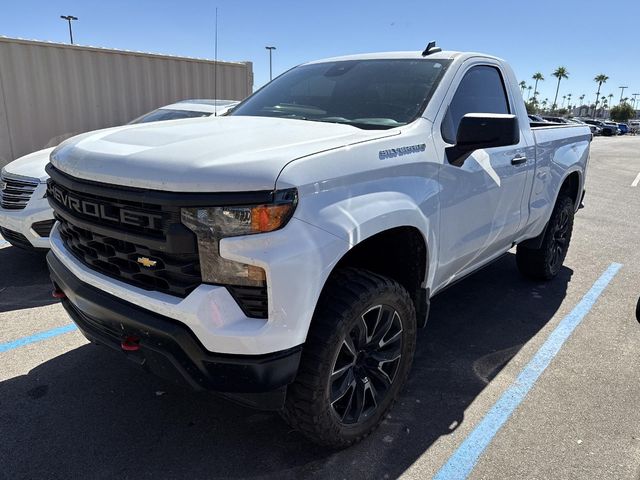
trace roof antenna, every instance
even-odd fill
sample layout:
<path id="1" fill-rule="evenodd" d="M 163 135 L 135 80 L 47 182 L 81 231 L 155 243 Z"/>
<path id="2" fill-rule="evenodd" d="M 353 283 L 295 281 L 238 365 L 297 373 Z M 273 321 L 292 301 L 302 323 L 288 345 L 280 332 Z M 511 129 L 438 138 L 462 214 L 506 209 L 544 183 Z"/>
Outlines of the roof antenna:
<path id="1" fill-rule="evenodd" d="M 217 116 L 217 78 L 218 56 L 218 9 L 216 6 L 215 13 L 215 32 L 214 63 L 214 96 L 215 100 L 214 111 L 214 116 L 218 117 Z"/>
<path id="2" fill-rule="evenodd" d="M 422 52 L 422 56 L 424 57 L 429 55 L 433 53 L 437 53 L 442 51 L 441 47 L 436 47 L 436 42 L 434 41 L 430 41 L 424 51 Z"/>

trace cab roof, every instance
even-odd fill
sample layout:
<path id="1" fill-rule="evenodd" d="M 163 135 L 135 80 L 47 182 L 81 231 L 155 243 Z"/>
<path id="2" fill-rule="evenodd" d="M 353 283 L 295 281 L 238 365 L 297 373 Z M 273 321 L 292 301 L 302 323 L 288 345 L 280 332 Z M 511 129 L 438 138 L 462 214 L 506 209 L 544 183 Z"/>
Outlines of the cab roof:
<path id="1" fill-rule="evenodd" d="M 430 54 L 426 56 L 422 56 L 422 51 L 397 51 L 395 52 L 384 52 L 357 54 L 344 56 L 332 57 L 305 63 L 305 65 L 341 61 L 364 60 L 391 59 L 417 59 L 444 60 L 463 59 L 469 57 L 481 56 L 487 58 L 491 58 L 502 61 L 501 59 L 490 55 L 480 53 L 451 51 L 442 51 Z"/>

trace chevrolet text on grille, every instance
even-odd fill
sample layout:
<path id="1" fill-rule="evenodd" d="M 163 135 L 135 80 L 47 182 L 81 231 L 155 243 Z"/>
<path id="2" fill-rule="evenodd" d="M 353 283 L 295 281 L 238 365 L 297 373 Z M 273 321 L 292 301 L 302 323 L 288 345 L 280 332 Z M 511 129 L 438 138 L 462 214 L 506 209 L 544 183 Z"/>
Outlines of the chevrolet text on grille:
<path id="1" fill-rule="evenodd" d="M 67 210 L 96 218 L 113 222 L 141 227 L 148 227 L 155 228 L 162 218 L 160 215 L 120 208 L 112 205 L 106 205 L 98 202 L 85 200 L 71 195 L 60 188 L 56 185 L 52 185 L 50 188 L 53 198 Z"/>

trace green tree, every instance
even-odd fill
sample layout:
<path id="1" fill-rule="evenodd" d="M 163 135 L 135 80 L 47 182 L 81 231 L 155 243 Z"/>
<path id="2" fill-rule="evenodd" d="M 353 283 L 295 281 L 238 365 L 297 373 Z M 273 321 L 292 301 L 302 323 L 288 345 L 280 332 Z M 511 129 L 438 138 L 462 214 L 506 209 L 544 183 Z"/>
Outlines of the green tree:
<path id="1" fill-rule="evenodd" d="M 598 83 L 598 90 L 596 95 L 596 99 L 594 113 L 594 118 L 595 118 L 599 101 L 600 90 L 603 83 L 604 84 L 610 78 L 604 74 L 598 74 L 594 79 L 595 82 Z"/>
<path id="2" fill-rule="evenodd" d="M 525 81 L 524 80 L 520 82 L 519 85 L 521 89 L 521 93 L 524 94 L 524 90 L 526 87 L 527 86 Z"/>
<path id="3" fill-rule="evenodd" d="M 532 101 L 528 102 L 525 103 L 526 109 L 528 114 L 533 114 L 537 113 L 537 108 L 535 103 L 532 99 Z"/>
<path id="4" fill-rule="evenodd" d="M 630 119 L 635 117 L 635 110 L 628 102 L 624 102 L 610 109 L 610 116 L 614 121 L 621 122 L 625 122 Z"/>
<path id="5" fill-rule="evenodd" d="M 528 92 L 528 95 L 527 100 L 529 100 L 531 95 L 531 91 L 533 87 L 530 84 L 527 88 Z"/>
<path id="6" fill-rule="evenodd" d="M 608 96 L 609 100 L 608 103 L 609 105 L 613 105 L 613 100 L 614 96 L 613 94 L 609 94 Z"/>
<path id="7" fill-rule="evenodd" d="M 537 94 L 538 94 L 537 90 L 537 86 L 539 81 L 544 81 L 544 77 L 542 73 L 538 72 L 536 72 L 531 78 L 535 80 L 534 91 L 534 99 L 535 99 Z"/>
<path id="8" fill-rule="evenodd" d="M 552 107 L 555 110 L 557 107 L 557 99 L 559 91 L 560 83 L 562 79 L 568 79 L 569 73 L 565 67 L 561 66 L 560 66 L 551 74 L 558 79 L 557 87 L 554 100 Z"/>

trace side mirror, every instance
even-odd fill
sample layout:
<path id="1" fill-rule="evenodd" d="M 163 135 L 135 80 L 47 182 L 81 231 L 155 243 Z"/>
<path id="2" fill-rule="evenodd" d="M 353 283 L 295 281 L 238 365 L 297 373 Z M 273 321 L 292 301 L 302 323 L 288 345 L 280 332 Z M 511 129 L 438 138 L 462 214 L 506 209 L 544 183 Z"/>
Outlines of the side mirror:
<path id="1" fill-rule="evenodd" d="M 520 133 L 518 121 L 516 115 L 502 114 L 471 113 L 464 115 L 460 122 L 457 133 L 456 145 L 446 148 L 447 157 L 450 163 L 455 166 L 461 166 L 472 152 L 479 149 L 513 145 L 518 144 L 520 139 Z"/>

